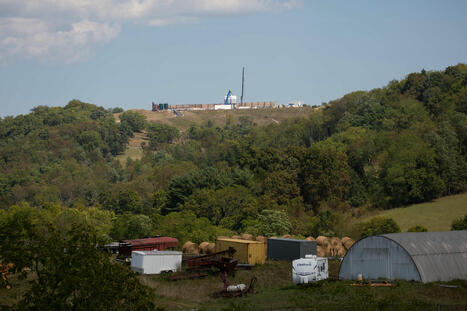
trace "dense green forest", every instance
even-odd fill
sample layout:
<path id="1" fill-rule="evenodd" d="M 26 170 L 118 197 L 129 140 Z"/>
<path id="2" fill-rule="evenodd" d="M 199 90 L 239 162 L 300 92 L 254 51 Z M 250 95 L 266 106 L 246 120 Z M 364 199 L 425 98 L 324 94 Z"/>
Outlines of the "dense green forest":
<path id="1" fill-rule="evenodd" d="M 73 222 L 82 219 L 96 227 L 100 239 L 113 240 L 162 234 L 199 242 L 235 232 L 246 232 L 268 236 L 289 233 L 296 235 L 334 234 L 339 228 L 342 214 L 357 215 L 364 209 L 389 209 L 466 191 L 467 180 L 467 65 L 459 64 L 440 71 L 424 71 L 410 74 L 402 81 L 391 81 L 387 86 L 369 91 L 358 91 L 324 104 L 306 117 L 258 127 L 249 117 L 241 117 L 238 123 L 228 118 L 225 126 L 219 127 L 212 123 L 194 124 L 184 133 L 168 125 L 145 122 L 143 115 L 130 111 L 120 114 L 120 122 L 115 122 L 114 113 L 121 109 L 111 110 L 74 100 L 63 107 L 37 106 L 30 114 L 0 119 L 0 220 L 6 223 L 18 213 L 42 211 Z M 149 140 L 144 146 L 144 158 L 121 165 L 114 157 L 124 151 L 129 140 L 135 132 L 146 132 Z M 71 218 L 70 213 L 83 216 Z"/>

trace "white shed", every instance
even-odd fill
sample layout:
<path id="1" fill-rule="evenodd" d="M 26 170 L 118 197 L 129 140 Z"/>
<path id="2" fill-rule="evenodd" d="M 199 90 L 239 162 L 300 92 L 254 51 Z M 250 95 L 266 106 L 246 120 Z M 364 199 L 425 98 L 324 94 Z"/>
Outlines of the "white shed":
<path id="1" fill-rule="evenodd" d="M 182 262 L 182 252 L 174 251 L 133 251 L 132 253 L 131 268 L 132 270 L 142 274 L 159 274 L 162 272 L 175 272 L 181 270 Z"/>

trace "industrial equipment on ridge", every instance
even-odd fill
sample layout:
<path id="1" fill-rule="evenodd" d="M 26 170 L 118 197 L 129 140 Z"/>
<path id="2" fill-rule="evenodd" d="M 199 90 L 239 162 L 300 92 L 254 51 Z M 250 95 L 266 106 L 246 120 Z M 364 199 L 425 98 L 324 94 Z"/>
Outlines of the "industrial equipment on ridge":
<path id="1" fill-rule="evenodd" d="M 160 103 L 156 105 L 153 101 L 152 103 L 152 111 L 154 112 L 168 110 L 169 108 L 169 104 L 167 103 Z"/>

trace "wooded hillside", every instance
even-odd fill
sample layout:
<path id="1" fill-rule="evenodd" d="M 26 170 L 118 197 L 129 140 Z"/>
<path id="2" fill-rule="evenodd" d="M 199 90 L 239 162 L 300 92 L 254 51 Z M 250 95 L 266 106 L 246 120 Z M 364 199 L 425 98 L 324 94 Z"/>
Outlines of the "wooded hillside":
<path id="1" fill-rule="evenodd" d="M 216 235 L 232 233 L 316 235 L 333 233 L 339 230 L 341 214 L 357 215 L 364 209 L 386 209 L 433 200 L 437 197 L 465 192 L 467 183 L 467 65 L 459 64 L 440 71 L 413 73 L 400 81 L 391 81 L 387 86 L 369 91 L 358 91 L 326 104 L 322 109 L 311 110 L 306 117 L 259 125 L 246 115 L 233 119 L 228 118 L 222 127 L 210 121 L 187 126 L 183 132 L 168 124 L 147 122 L 143 115 L 130 111 L 121 114 L 117 123 L 112 112 L 101 107 L 74 100 L 64 107 L 35 107 L 30 114 L 0 119 L 0 208 L 4 215 L 18 210 L 7 211 L 10 206 L 21 204 L 41 209 L 57 206 L 85 210 L 93 207 L 107 212 L 98 215 L 108 218 L 105 234 L 109 239 L 132 238 L 157 234 L 165 234 L 195 241 L 212 240 Z M 130 137 L 144 130 L 148 137 L 142 159 L 121 164 L 114 157 L 124 151 Z"/>

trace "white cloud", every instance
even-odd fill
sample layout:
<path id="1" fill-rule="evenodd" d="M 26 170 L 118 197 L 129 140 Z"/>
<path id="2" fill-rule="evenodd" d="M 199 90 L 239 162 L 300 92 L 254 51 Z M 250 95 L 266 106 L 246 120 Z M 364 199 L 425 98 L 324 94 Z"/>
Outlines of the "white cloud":
<path id="1" fill-rule="evenodd" d="M 10 57 L 29 57 L 69 62 L 73 62 L 87 57 L 91 54 L 93 47 L 107 43 L 118 35 L 124 22 L 143 23 L 148 26 L 163 27 L 167 25 L 193 23 L 207 16 L 242 14 L 286 10 L 298 6 L 302 0 L 0 0 L 0 60 Z"/>

